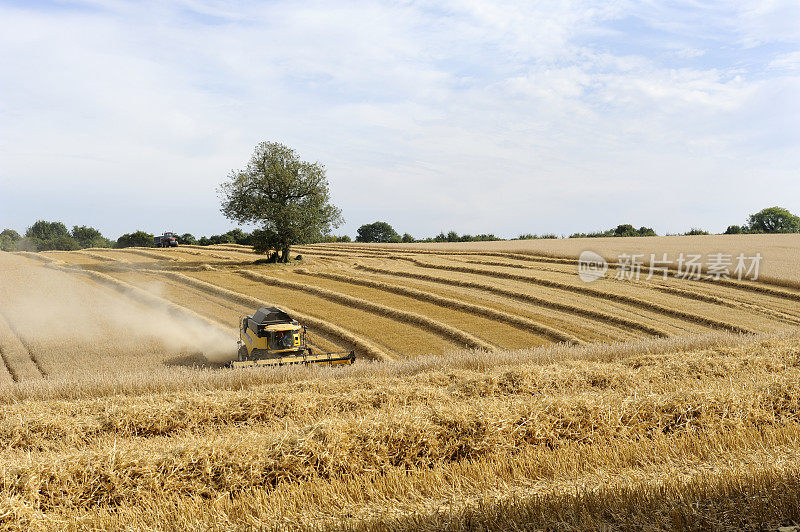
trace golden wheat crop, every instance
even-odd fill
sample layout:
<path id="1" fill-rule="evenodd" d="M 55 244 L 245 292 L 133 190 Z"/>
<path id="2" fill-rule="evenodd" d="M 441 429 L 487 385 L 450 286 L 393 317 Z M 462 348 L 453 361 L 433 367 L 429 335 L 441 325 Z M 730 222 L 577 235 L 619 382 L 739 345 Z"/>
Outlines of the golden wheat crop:
<path id="1" fill-rule="evenodd" d="M 329 244 L 298 247 L 305 260 L 287 265 L 255 265 L 252 250 L 236 245 L 0 255 L 0 529 L 398 529 L 706 529 L 775 528 L 800 521 L 800 390 L 799 291 L 790 277 L 762 282 L 695 282 L 667 279 L 581 283 L 572 254 L 524 243 L 468 246 L 374 246 Z M 283 307 L 309 328 L 315 347 L 327 350 L 354 349 L 360 358 L 354 366 L 235 370 L 220 367 L 235 356 L 238 317 L 266 303 Z"/>
<path id="2" fill-rule="evenodd" d="M 554 258 L 577 258 L 580 253 L 588 249 L 599 253 L 608 260 L 613 261 L 622 254 L 642 253 L 648 258 L 651 253 L 661 257 L 662 252 L 674 257 L 681 253 L 706 255 L 710 253 L 727 252 L 734 254 L 743 253 L 749 256 L 762 253 L 764 279 L 773 280 L 793 286 L 800 286 L 800 272 L 796 266 L 799 258 L 800 234 L 765 234 L 760 235 L 715 235 L 615 238 L 518 240 L 489 242 L 400 244 L 372 244 L 366 248 L 373 251 L 392 252 L 405 249 L 417 252 L 435 252 L 451 254 L 460 252 L 483 253 L 525 253 Z"/>

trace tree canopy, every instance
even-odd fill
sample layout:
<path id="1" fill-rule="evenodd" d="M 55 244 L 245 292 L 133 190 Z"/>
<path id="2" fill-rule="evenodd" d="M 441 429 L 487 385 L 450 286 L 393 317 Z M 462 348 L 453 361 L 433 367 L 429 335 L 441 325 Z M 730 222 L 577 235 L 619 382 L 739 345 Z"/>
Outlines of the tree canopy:
<path id="1" fill-rule="evenodd" d="M 329 187 L 324 166 L 317 162 L 312 163 L 301 160 L 294 150 L 276 142 L 263 142 L 257 145 L 252 156 L 245 169 L 232 171 L 219 188 L 222 205 L 221 211 L 228 218 L 237 222 L 257 224 L 261 228 L 252 232 L 252 243 L 256 251 L 263 252 L 275 250 L 282 262 L 288 262 L 291 245 L 311 242 L 327 234 L 342 223 L 341 210 L 330 203 Z"/>
<path id="2" fill-rule="evenodd" d="M 749 216 L 747 227 L 748 232 L 763 233 L 785 233 L 800 232 L 800 218 L 784 208 L 778 207 L 771 207 Z"/>
<path id="3" fill-rule="evenodd" d="M 631 224 L 621 224 L 614 228 L 602 232 L 584 233 L 577 233 L 570 235 L 570 238 L 588 238 L 611 237 L 628 237 L 651 236 L 657 236 L 656 232 L 651 228 L 645 227 L 643 226 L 637 229 Z"/>
<path id="4" fill-rule="evenodd" d="M 25 237 L 16 242 L 16 248 L 20 250 L 29 251 L 60 250 L 73 250 L 80 249 L 80 244 L 75 240 L 62 222 L 52 222 L 43 220 L 39 220 L 26 230 Z"/>
<path id="5" fill-rule="evenodd" d="M 17 251 L 17 241 L 12 239 L 9 235 L 0 232 L 0 251 L 12 252 Z"/>
<path id="6" fill-rule="evenodd" d="M 372 223 L 362 225 L 357 231 L 356 242 L 375 242 L 379 243 L 394 242 L 400 242 L 401 238 L 392 226 L 386 222 L 381 221 L 377 221 Z"/>
<path id="7" fill-rule="evenodd" d="M 37 241 L 36 245 L 37 251 L 59 250 L 62 251 L 72 251 L 81 249 L 80 244 L 75 239 L 70 236 L 57 236 L 57 237 L 46 240 Z"/>
<path id="8" fill-rule="evenodd" d="M 725 234 L 741 234 L 743 233 L 743 229 L 741 226 L 737 225 L 729 225 L 724 233 Z"/>
<path id="9" fill-rule="evenodd" d="M 140 230 L 129 234 L 125 234 L 119 237 L 116 244 L 118 248 L 133 247 L 152 247 L 154 244 L 154 235 L 153 235 Z"/>
<path id="10" fill-rule="evenodd" d="M 26 230 L 25 236 L 28 238 L 34 238 L 40 240 L 49 240 L 61 237 L 70 237 L 70 233 L 66 227 L 62 222 L 50 222 L 43 220 L 39 220 Z"/>
<path id="11" fill-rule="evenodd" d="M 78 243 L 81 248 L 102 247 L 110 247 L 110 241 L 103 236 L 100 231 L 92 227 L 89 227 L 85 226 L 73 226 L 71 236 Z"/>
<path id="12" fill-rule="evenodd" d="M 11 241 L 15 242 L 20 240 L 21 239 L 21 235 L 16 231 L 12 229 L 4 229 L 1 233 L 0 231 L 0 236 L 4 236 L 8 237 Z"/>

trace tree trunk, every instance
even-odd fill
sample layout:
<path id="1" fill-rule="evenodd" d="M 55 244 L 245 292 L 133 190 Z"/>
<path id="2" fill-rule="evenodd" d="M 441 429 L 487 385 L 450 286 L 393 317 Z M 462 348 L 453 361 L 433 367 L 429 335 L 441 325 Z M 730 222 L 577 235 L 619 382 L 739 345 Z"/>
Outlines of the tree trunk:
<path id="1" fill-rule="evenodd" d="M 290 262 L 289 261 L 290 249 L 290 245 L 288 244 L 284 244 L 282 248 L 281 257 L 281 262 L 286 263 Z"/>

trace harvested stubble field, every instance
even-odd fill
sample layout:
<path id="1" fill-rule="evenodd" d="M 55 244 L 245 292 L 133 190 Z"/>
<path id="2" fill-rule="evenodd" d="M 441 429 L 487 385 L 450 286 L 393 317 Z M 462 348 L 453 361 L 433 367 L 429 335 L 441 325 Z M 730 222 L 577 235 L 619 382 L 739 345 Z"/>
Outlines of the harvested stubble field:
<path id="1" fill-rule="evenodd" d="M 787 266 L 796 254 L 796 236 L 751 241 L 688 238 L 686 252 L 762 252 L 765 277 L 758 281 L 616 280 L 610 277 L 587 285 L 577 278 L 576 252 L 561 241 L 414 246 L 320 244 L 295 248 L 305 259 L 288 265 L 252 265 L 257 256 L 242 246 L 0 254 L 0 483 L 0 527 L 7 529 L 238 529 L 242 528 L 423 529 L 597 528 L 704 529 L 772 528 L 800 522 L 800 333 L 800 294 L 796 269 Z M 355 349 L 360 359 L 354 367 L 233 370 L 220 367 L 234 356 L 237 318 L 262 304 L 281 305 L 310 327 L 312 345 L 321 350 Z M 660 253 L 678 249 L 672 239 L 644 239 L 652 249 L 614 242 L 621 250 Z"/>

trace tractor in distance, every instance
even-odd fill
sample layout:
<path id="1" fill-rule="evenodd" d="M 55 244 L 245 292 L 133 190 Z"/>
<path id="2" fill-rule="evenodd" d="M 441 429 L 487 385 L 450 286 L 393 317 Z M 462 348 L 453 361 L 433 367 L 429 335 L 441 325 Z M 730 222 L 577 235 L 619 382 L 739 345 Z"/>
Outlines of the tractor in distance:
<path id="1" fill-rule="evenodd" d="M 177 247 L 178 243 L 177 234 L 170 232 L 166 232 L 162 235 L 154 237 L 154 247 Z"/>

